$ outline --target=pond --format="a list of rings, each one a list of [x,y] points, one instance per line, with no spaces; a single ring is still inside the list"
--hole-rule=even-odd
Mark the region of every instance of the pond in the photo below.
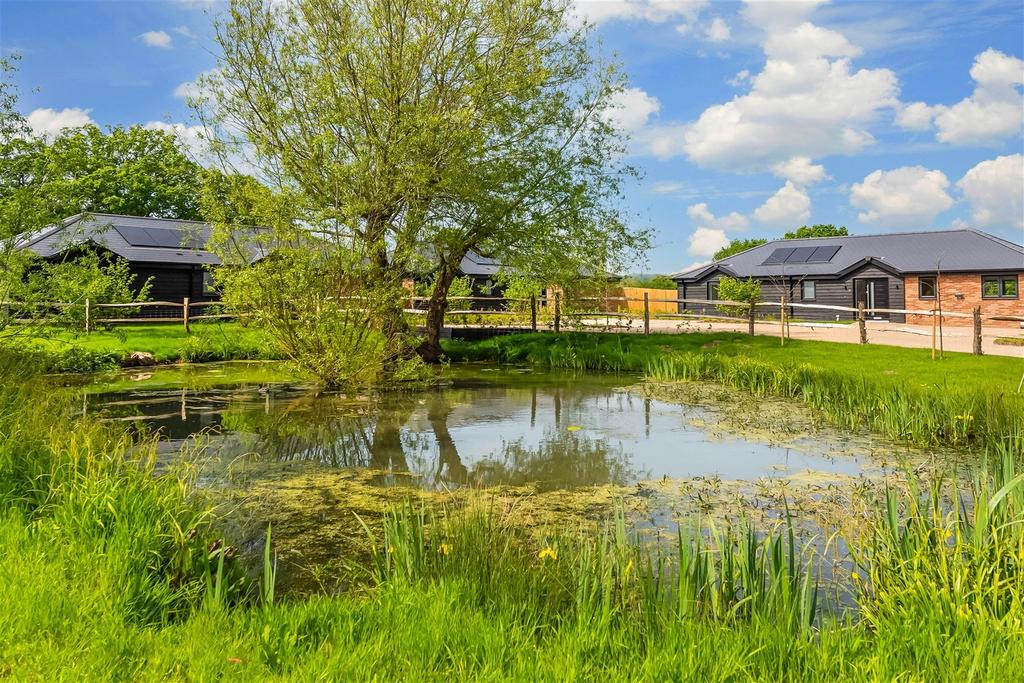
[[[447,374],[447,384],[427,391],[372,396],[320,393],[307,386],[274,383],[219,386],[204,389],[150,388],[89,395],[82,410],[108,420],[122,421],[159,434],[161,458],[169,464],[182,452],[197,452],[226,463],[243,457],[268,463],[302,461],[333,468],[368,468],[382,474],[381,483],[401,477],[428,489],[532,484],[541,489],[634,484],[644,481],[717,477],[726,480],[753,480],[812,471],[823,475],[854,476],[881,470],[868,439],[822,430],[780,438],[721,432],[715,405],[689,405],[669,402],[635,391],[637,376],[588,375],[481,366],[454,367]]]
[[[302,593],[342,589],[324,577],[344,574],[331,568],[363,561],[368,550],[365,523],[378,524],[383,508],[413,499],[444,505],[481,489],[530,530],[592,528],[620,505],[635,532],[659,539],[686,518],[749,519],[762,529],[776,523],[786,511],[795,512],[798,532],[820,550],[836,515],[856,516],[855,510],[874,496],[878,484],[915,455],[869,435],[850,435],[822,426],[797,403],[754,397],[722,387],[695,384],[651,385],[632,375],[578,374],[470,364],[449,367],[443,385],[423,391],[359,395],[319,392],[311,386],[287,382],[273,368],[228,364],[130,372],[89,388],[82,399],[82,412],[157,436],[158,467],[164,469],[183,461],[198,463],[199,482],[223,510],[222,525],[258,559],[269,522],[283,563],[279,579],[282,591]]]

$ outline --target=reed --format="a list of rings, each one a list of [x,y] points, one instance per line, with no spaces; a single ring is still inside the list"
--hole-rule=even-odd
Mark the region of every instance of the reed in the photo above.
[[[989,449],[1024,445],[1024,401],[997,391],[944,386],[913,387],[908,383],[882,383],[804,364],[777,364],[754,358],[699,353],[665,355],[649,360],[645,377],[655,381],[712,381],[748,391],[757,396],[774,395],[800,399],[837,426],[852,430],[867,428],[897,440],[925,446],[945,446],[959,448]]]

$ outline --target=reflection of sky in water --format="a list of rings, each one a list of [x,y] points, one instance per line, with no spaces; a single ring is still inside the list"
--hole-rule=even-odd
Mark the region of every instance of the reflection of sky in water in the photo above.
[[[366,467],[417,474],[429,486],[540,483],[548,487],[611,483],[624,484],[646,479],[718,476],[724,479],[753,479],[811,469],[854,476],[871,463],[842,451],[842,444],[805,438],[797,450],[746,438],[720,438],[695,425],[693,420],[713,422],[714,414],[700,408],[673,405],[617,390],[632,379],[553,376],[454,370],[452,386],[439,390],[386,396],[370,404],[334,395],[319,396],[278,386],[263,394],[255,386],[192,392],[182,390],[127,392],[90,398],[90,410],[110,419],[129,420],[133,416],[166,439],[160,451],[169,458],[201,432],[212,454],[228,459],[252,452],[264,460],[310,460],[338,467]]]

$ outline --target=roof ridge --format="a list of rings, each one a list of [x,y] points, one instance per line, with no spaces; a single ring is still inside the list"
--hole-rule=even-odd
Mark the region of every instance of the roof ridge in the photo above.
[[[1007,240],[975,228],[965,228],[964,231],[973,233],[993,241],[1000,245],[1009,247],[1024,254],[1024,245],[1020,245],[1011,241]]]

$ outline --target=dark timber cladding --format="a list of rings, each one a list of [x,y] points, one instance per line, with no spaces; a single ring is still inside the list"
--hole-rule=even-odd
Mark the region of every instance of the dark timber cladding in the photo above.
[[[150,300],[180,302],[187,297],[193,302],[217,300],[220,295],[212,286],[208,268],[221,264],[219,258],[204,247],[211,234],[211,226],[202,222],[105,214],[78,214],[56,225],[22,237],[18,248],[30,250],[43,259],[56,260],[70,252],[91,246],[112,256],[126,260],[138,286],[147,281],[151,282]],[[242,231],[238,231],[235,241],[242,255],[252,263],[264,256],[261,248]]]
[[[862,303],[868,308],[906,309],[908,301],[917,302],[918,296],[907,297],[906,276],[940,273],[975,275],[980,279],[987,273],[1024,273],[1024,247],[976,230],[954,230],[773,241],[718,261],[672,275],[680,299],[717,299],[717,286],[723,276],[761,281],[763,300],[777,302],[784,296],[787,302],[852,307]],[[821,320],[852,319],[857,315],[852,312],[789,307],[788,314],[795,317]],[[680,304],[680,312],[711,312],[707,304]],[[905,322],[905,315],[881,313],[871,314],[870,318]]]

